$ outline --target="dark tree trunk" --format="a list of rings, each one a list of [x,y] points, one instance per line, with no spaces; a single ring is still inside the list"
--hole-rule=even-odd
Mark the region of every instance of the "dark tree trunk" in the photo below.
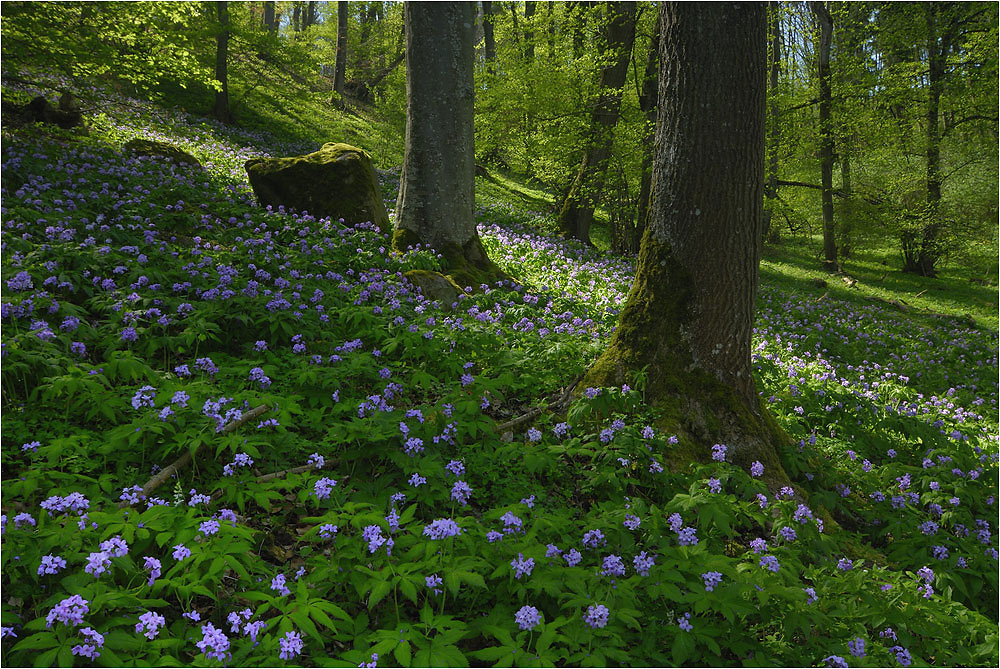
[[[406,39],[407,103],[405,150],[392,246],[399,252],[418,244],[428,245],[442,254],[445,271],[460,287],[481,285],[503,275],[487,256],[479,238],[474,218],[474,83],[473,4],[465,2],[407,2],[404,6]]]
[[[269,0],[264,2],[263,13],[263,20],[266,30],[273,35],[277,32],[277,23],[275,13],[275,0]]]
[[[531,28],[531,20],[535,13],[537,2],[530,0],[526,0],[524,10],[525,26],[525,58],[529,63],[533,61],[535,56],[534,32]]]
[[[771,227],[775,203],[778,193],[778,178],[780,139],[780,111],[778,103],[778,93],[781,59],[780,5],[777,1],[768,2],[768,26],[770,47],[769,52],[768,111],[767,162],[767,179],[765,187],[766,202],[763,220],[763,239],[771,239],[776,236]]]
[[[810,6],[820,28],[818,51],[819,107],[820,139],[820,150],[822,198],[824,267],[827,271],[833,272],[837,270],[837,250],[836,246],[833,198],[833,180],[834,140],[831,115],[832,103],[830,62],[833,28],[832,18],[824,2],[812,2]]]
[[[313,25],[317,22],[318,18],[317,2],[314,0],[309,0],[306,5],[304,28],[307,28]]]
[[[556,33],[556,22],[553,9],[555,5],[554,1],[548,3],[546,3],[547,35],[547,42],[548,46],[547,55],[550,61],[555,57]]]
[[[658,61],[660,34],[659,22],[657,21],[648,52],[643,81],[639,99],[640,109],[646,117],[646,131],[644,135],[644,144],[647,150],[644,154],[641,167],[640,188],[635,229],[622,250],[631,255],[638,252],[642,236],[648,224],[649,206],[652,176],[653,151],[655,144],[656,109],[658,86]]]
[[[293,6],[292,23],[293,31],[297,33],[301,31],[302,28],[301,23],[301,2],[294,2]]]
[[[587,7],[579,0],[574,1],[570,1],[566,3],[566,20],[569,25],[569,29],[572,33],[573,55],[574,59],[579,59],[583,55],[584,37],[584,31]]]
[[[614,131],[619,116],[622,90],[627,74],[635,32],[635,2],[607,2],[606,47],[613,56],[611,63],[602,69],[599,88],[600,92],[591,115],[591,135],[580,166],[568,195],[562,205],[558,221],[561,234],[590,244],[590,232],[595,210],[599,202],[608,162],[613,147]]]
[[[484,52],[484,56],[487,66],[487,70],[490,74],[494,74],[494,64],[496,60],[496,45],[495,41],[493,19],[494,15],[493,10],[493,3],[489,0],[483,0],[482,4],[483,12]]]
[[[337,47],[335,63],[334,89],[338,97],[342,100],[344,95],[347,51],[348,5],[347,0],[339,0],[337,6],[338,29],[337,32]]]
[[[777,452],[791,442],[762,408],[752,374],[751,344],[761,244],[763,195],[766,34],[765,5],[730,3],[662,3],[658,116],[650,224],[642,241],[636,276],[609,347],[588,372],[579,387],[620,385],[641,369],[646,369],[646,399],[665,412],[660,425],[680,437],[679,458],[707,460],[713,443],[727,444],[732,461],[745,467],[757,459],[765,465],[764,477],[772,485],[787,478]]]
[[[945,75],[946,57],[952,46],[947,35],[942,35],[937,22],[939,9],[932,2],[924,6],[928,37],[927,46],[929,57],[926,151],[927,221],[922,232],[916,270],[921,276],[936,276],[936,264],[942,253],[939,222],[941,194],[940,153],[941,135],[939,125],[939,113],[942,84]]]
[[[216,91],[213,109],[213,117],[222,122],[229,125],[233,120],[229,104],[228,83],[228,45],[230,29],[228,2],[215,2],[216,17],[218,22],[216,39],[217,45],[216,51],[215,78],[221,85],[221,89]]]

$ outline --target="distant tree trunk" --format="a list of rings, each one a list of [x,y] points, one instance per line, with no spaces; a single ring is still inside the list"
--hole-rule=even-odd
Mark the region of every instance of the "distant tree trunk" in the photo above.
[[[306,4],[304,27],[305,29],[313,25],[317,22],[318,18],[317,2],[314,0],[309,0]]]
[[[939,124],[940,97],[945,74],[946,58],[951,49],[950,37],[940,31],[937,20],[939,7],[929,2],[924,8],[927,31],[928,69],[928,100],[927,104],[925,149],[926,153],[926,220],[923,226],[916,262],[903,269],[933,278],[936,274],[936,264],[942,253],[940,234],[940,208],[941,194],[940,151],[941,136]]]
[[[639,105],[646,118],[646,129],[643,142],[645,150],[642,159],[639,196],[635,229],[622,251],[631,254],[637,253],[643,235],[648,223],[650,197],[657,111],[658,83],[658,63],[660,32],[659,22],[657,21],[651,41],[646,63],[644,77],[639,98]]]
[[[406,2],[403,9],[406,33],[407,103],[405,149],[392,247],[400,252],[418,244],[429,245],[442,255],[444,270],[460,287],[481,285],[504,275],[486,255],[477,232],[474,214],[474,80],[473,5],[467,2]]]
[[[547,23],[548,21],[547,32],[547,44],[548,46],[547,55],[550,60],[554,59],[555,55],[556,35],[556,22],[553,9],[555,5],[553,1],[546,4]]]
[[[292,26],[295,33],[300,32],[302,28],[301,25],[301,2],[293,2]]]
[[[266,30],[273,35],[277,32],[277,25],[275,13],[275,0],[269,0],[264,2],[263,13],[263,20]]]
[[[482,4],[483,14],[484,48],[484,56],[487,66],[487,70],[490,74],[494,74],[494,64],[496,60],[496,45],[495,41],[493,19],[494,15],[493,8],[493,3],[489,0],[483,0]]]
[[[534,33],[531,27],[531,20],[535,13],[537,1],[529,0],[525,0],[524,15],[526,25],[525,32],[525,58],[528,63],[533,62],[535,56]]]
[[[833,180],[834,140],[831,113],[832,103],[830,61],[833,27],[832,18],[824,2],[813,1],[810,5],[820,27],[820,38],[818,50],[820,149],[822,196],[824,267],[828,272],[837,271],[837,259],[833,199]]]
[[[344,94],[347,52],[348,8],[347,0],[339,0],[337,4],[338,29],[337,32],[337,47],[335,65],[334,90],[338,96],[342,101]]]
[[[213,109],[213,116],[222,123],[229,124],[233,121],[229,104],[228,83],[228,46],[230,26],[228,7],[228,2],[215,2],[216,16],[218,23],[216,38],[217,46],[216,53],[215,78],[221,85],[221,90],[216,91]]]
[[[587,7],[579,0],[571,1],[566,2],[566,21],[572,34],[573,55],[574,59],[578,59],[583,55],[584,35],[584,30]]]
[[[641,370],[646,369],[645,400],[663,411],[658,423],[666,433],[678,434],[677,464],[709,459],[712,443],[726,444],[730,461],[747,468],[756,459],[765,465],[764,478],[773,488],[788,479],[777,452],[792,443],[762,407],[754,380],[751,352],[761,239],[763,193],[766,36],[765,5],[758,3],[662,2],[658,116],[651,216],[642,244],[635,277],[611,342],[577,387],[620,386]]]
[[[599,202],[608,162],[613,146],[613,131],[619,116],[622,91],[626,76],[635,34],[635,22],[636,8],[634,2],[607,2],[606,45],[613,58],[601,71],[599,94],[591,115],[591,135],[576,177],[562,206],[558,220],[559,231],[562,235],[590,243],[590,231],[595,209]]]
[[[766,202],[763,220],[763,236],[765,240],[776,238],[776,232],[771,229],[774,205],[778,194],[778,178],[780,139],[780,111],[778,103],[778,92],[781,58],[780,4],[771,0],[768,4],[768,26],[770,46],[769,59],[768,103],[767,176],[765,191]]]

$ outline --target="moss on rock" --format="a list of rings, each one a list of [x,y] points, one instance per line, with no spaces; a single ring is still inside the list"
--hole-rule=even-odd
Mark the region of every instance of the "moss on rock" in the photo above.
[[[165,142],[145,139],[133,139],[124,144],[124,150],[136,156],[152,157],[165,159],[178,165],[192,166],[198,169],[203,169],[199,161],[188,153],[177,147]]]
[[[251,186],[261,205],[282,206],[308,212],[314,216],[341,219],[350,224],[370,222],[384,232],[390,229],[389,221],[370,156],[364,150],[342,143],[328,143],[315,152],[300,156],[281,158],[260,158],[248,160],[245,165]]]

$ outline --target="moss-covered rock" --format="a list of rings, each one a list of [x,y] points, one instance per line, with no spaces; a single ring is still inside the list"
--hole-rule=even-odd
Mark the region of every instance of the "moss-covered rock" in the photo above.
[[[135,156],[161,158],[179,165],[190,166],[199,169],[203,169],[199,161],[188,153],[177,147],[165,142],[145,139],[134,139],[127,142],[124,146],[125,151]]]
[[[361,149],[342,143],[327,143],[319,151],[301,156],[272,159],[262,158],[249,160],[245,164],[251,186],[261,205],[282,206],[308,212],[317,217],[343,218],[349,224],[371,222],[384,232],[390,229],[388,215],[384,206],[376,175],[369,155]]]
[[[427,299],[440,301],[443,306],[448,307],[458,299],[458,295],[463,292],[457,283],[449,277],[441,273],[427,270],[411,270],[404,273],[404,277],[416,286]]]

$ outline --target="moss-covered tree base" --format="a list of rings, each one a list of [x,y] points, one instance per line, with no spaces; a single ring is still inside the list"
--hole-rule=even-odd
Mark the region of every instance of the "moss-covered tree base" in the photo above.
[[[488,257],[477,234],[463,244],[452,242],[434,244],[424,239],[415,231],[404,228],[396,228],[393,233],[393,250],[403,253],[419,244],[432,247],[442,256],[443,274],[455,283],[461,289],[470,288],[475,292],[481,284],[492,284],[498,281],[511,278]]]
[[[667,247],[647,231],[642,244],[637,273],[614,335],[607,349],[588,371],[577,387],[619,386],[633,382],[636,371],[645,370],[645,401],[663,413],[658,425],[665,433],[678,435],[679,447],[676,464],[682,466],[691,461],[709,461],[714,443],[727,445],[730,461],[745,468],[759,460],[765,467],[764,479],[770,487],[791,484],[780,456],[793,446],[793,442],[760,404],[750,378],[749,390],[742,393],[696,363],[693,355],[691,341],[698,334],[691,332],[695,282],[688,272],[672,259]]]

